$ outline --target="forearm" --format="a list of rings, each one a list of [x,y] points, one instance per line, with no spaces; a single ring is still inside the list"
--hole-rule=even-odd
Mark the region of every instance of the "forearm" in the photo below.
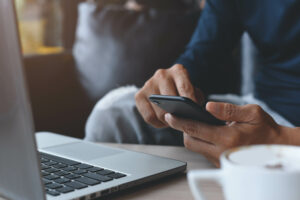
[[[280,133],[281,135],[281,139],[280,143],[282,144],[291,145],[295,145],[300,146],[300,127],[293,128],[281,126],[280,129],[281,129]]]

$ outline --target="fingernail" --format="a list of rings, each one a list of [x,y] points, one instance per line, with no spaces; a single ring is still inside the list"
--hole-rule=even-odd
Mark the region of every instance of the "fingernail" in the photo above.
[[[214,102],[208,102],[206,105],[206,110],[214,112],[219,112],[220,108],[219,104],[218,104]]]
[[[164,117],[165,117],[165,121],[168,122],[170,121],[172,116],[171,115],[170,113],[166,113]]]
[[[210,110],[211,108],[211,102],[207,102],[205,106],[206,110]]]

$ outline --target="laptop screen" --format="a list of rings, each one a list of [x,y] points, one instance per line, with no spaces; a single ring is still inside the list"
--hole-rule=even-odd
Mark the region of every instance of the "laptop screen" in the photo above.
[[[23,70],[23,66],[19,41],[14,3],[14,0],[1,0],[0,3],[0,75],[0,161],[1,165],[0,176],[0,194],[10,199],[25,199],[36,200],[45,199],[39,169],[39,165],[35,143],[32,116],[26,90]]]

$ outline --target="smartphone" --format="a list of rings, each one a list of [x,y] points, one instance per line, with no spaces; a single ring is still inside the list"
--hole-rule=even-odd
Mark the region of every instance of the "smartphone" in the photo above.
[[[178,117],[183,118],[201,121],[202,122],[213,125],[225,125],[225,122],[220,120],[216,118],[207,111],[206,111],[205,107],[199,105],[194,102],[190,99],[185,97],[177,96],[155,95],[151,95],[149,98],[150,101],[158,106],[162,109],[169,113],[170,113]]]

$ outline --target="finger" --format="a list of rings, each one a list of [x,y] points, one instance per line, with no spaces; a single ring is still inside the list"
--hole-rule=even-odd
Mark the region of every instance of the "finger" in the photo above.
[[[260,107],[256,105],[250,105],[240,106],[228,103],[212,102],[208,102],[206,105],[206,110],[216,117],[217,118],[221,120],[228,121],[245,122],[249,122],[255,118],[255,115],[259,114]]]
[[[152,106],[148,100],[145,96],[141,94],[137,94],[136,97],[136,105],[138,110],[142,116],[144,120],[145,121],[150,124],[156,128],[161,128],[166,127],[166,125],[160,121],[157,117],[155,112]]]
[[[216,144],[217,144],[223,141],[227,134],[226,135],[227,129],[227,127],[223,126],[213,126],[197,121],[178,118],[168,113],[166,114],[165,115],[165,120],[168,124],[171,127],[175,129],[186,133],[191,136],[211,143]]]
[[[156,117],[160,122],[164,124],[165,127],[169,126],[168,125],[165,121],[165,120],[164,116],[166,112],[162,109],[153,103],[151,102],[152,109],[154,110]]]
[[[206,101],[206,99],[204,94],[199,88],[195,88],[195,94],[197,101],[198,104],[200,105],[204,105]]]
[[[218,147],[217,146],[195,138],[194,138],[187,134],[184,134],[184,144],[186,148],[192,151],[203,155],[217,166],[218,166],[219,157],[221,153]]]
[[[179,95],[185,97],[192,99],[195,102],[197,102],[197,99],[196,99],[194,87],[191,82],[187,71],[184,67],[180,66],[178,67],[173,69],[177,72],[175,73],[173,73],[173,78]]]
[[[178,96],[177,90],[174,82],[172,79],[167,78],[165,79],[160,81],[159,86],[159,90],[160,94],[165,95]]]
[[[178,94],[174,83],[173,80],[167,79],[163,79],[165,80],[161,80],[159,86],[159,93],[163,95],[169,95],[178,96]],[[154,111],[155,111],[157,117],[160,121],[166,125],[168,124],[165,121],[164,114],[165,116],[166,112],[158,106],[152,103],[151,104],[152,106]]]
[[[164,77],[158,82],[160,82],[158,86],[157,92],[155,92],[155,94],[170,95],[177,95],[175,85],[174,87],[174,82],[166,77]],[[151,105],[157,117],[161,122],[167,126],[167,124],[165,121],[164,116],[166,112],[158,106],[154,104],[151,101]]]

